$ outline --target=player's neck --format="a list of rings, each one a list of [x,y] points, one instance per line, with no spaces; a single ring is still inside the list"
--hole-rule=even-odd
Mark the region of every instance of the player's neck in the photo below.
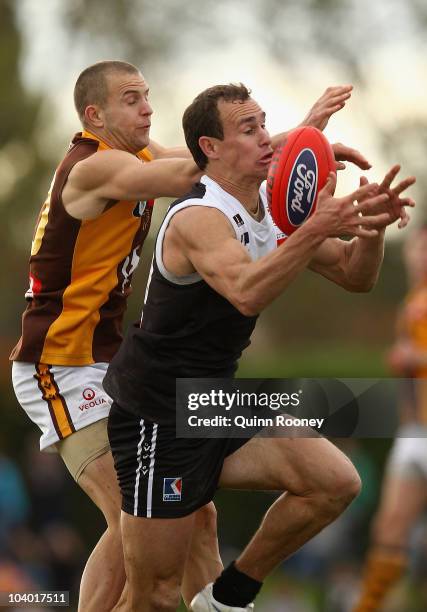
[[[85,131],[90,133],[110,148],[124,151],[135,154],[141,149],[136,150],[136,151],[127,143],[110,132],[106,130],[102,129],[97,129],[95,126],[90,128],[84,128]]]
[[[240,181],[238,182],[232,179],[209,172],[208,176],[217,183],[218,183],[220,187],[239,201],[246,209],[250,214],[255,215],[259,214],[259,180],[245,181]]]

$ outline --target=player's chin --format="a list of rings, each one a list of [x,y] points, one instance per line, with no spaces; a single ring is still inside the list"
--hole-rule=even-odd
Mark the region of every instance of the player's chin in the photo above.
[[[257,162],[255,172],[257,176],[263,180],[267,179],[270,162],[267,163],[263,162]]]
[[[145,148],[149,145],[150,139],[149,134],[149,130],[143,129],[145,130],[140,130],[135,140],[139,151],[144,148]]]

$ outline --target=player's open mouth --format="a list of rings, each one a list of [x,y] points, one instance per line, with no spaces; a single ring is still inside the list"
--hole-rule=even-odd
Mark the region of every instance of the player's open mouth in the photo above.
[[[273,152],[269,152],[269,153],[265,155],[261,158],[258,161],[263,164],[270,164],[273,154]]]

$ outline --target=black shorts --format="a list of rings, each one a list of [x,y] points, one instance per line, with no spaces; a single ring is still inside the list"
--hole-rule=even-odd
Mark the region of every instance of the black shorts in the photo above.
[[[202,439],[176,438],[175,424],[167,425],[157,424],[130,413],[113,402],[108,420],[108,434],[122,496],[122,510],[131,515],[150,518],[178,518],[189,514],[211,501],[215,493],[225,458],[237,450],[246,443],[248,439]]]

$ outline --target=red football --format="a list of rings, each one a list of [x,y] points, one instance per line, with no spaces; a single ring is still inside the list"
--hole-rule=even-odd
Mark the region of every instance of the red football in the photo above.
[[[315,128],[306,126],[291,131],[287,136],[282,144],[276,148],[269,170],[267,181],[267,194],[270,211],[275,223],[286,235],[290,235],[307,219],[312,215],[316,207],[318,193],[324,186],[330,171],[336,172],[335,158],[330,144],[322,132]]]

